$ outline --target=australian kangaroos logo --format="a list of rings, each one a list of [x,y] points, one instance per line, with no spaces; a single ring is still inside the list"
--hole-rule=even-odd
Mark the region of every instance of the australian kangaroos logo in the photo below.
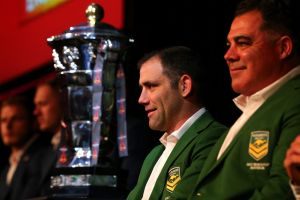
[[[174,167],[170,169],[168,174],[168,178],[167,182],[166,187],[169,192],[173,192],[175,188],[181,179],[180,172],[180,167]]]
[[[250,156],[256,160],[257,161],[258,161],[268,154],[269,140],[269,131],[253,131],[255,132],[251,132],[251,135],[249,145],[249,149],[248,151]]]

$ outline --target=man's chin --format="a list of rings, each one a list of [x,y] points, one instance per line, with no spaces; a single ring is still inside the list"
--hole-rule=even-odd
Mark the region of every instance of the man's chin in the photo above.
[[[149,123],[149,128],[153,130],[156,130],[155,126],[154,126]]]
[[[8,142],[3,142],[5,146],[10,147],[21,147],[22,145],[22,143],[20,142],[10,141],[6,141]]]
[[[162,131],[162,128],[157,125],[156,125],[149,123],[149,126],[151,130],[160,131]]]
[[[12,143],[8,141],[4,141],[2,142],[5,146],[9,147],[12,146]]]
[[[47,132],[45,133],[52,132],[48,129],[50,128],[45,127],[41,127],[38,129],[42,132]]]

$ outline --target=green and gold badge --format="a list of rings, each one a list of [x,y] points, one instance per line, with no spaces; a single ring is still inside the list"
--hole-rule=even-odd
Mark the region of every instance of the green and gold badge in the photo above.
[[[248,151],[250,156],[256,160],[257,161],[258,161],[267,155],[268,151],[269,143],[269,131],[253,131],[251,133],[249,145],[249,149]]]
[[[167,182],[166,187],[169,192],[173,192],[175,188],[181,179],[180,172],[180,167],[174,167],[170,169],[168,174],[168,178]]]

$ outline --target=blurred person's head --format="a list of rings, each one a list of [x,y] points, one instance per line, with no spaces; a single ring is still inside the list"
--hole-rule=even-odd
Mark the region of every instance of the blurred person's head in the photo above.
[[[60,129],[60,123],[62,116],[61,95],[59,91],[59,87],[57,81],[58,80],[53,80],[46,82],[37,86],[34,98],[35,109],[34,110],[34,115],[36,116],[39,130],[44,132],[48,132],[52,134],[53,134],[57,133]]]
[[[33,110],[33,106],[32,101],[24,97],[19,96],[15,96],[3,101],[1,105],[1,115],[0,119],[1,125],[1,137],[4,145],[9,147],[13,149],[13,148],[18,149],[23,147],[24,145],[33,134],[34,133],[33,129],[34,123],[34,117],[32,114]]]

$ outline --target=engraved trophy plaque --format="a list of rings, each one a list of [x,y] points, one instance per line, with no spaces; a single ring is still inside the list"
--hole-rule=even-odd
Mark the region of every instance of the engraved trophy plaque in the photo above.
[[[54,67],[58,73],[58,77],[61,82],[61,87],[64,103],[64,113],[62,135],[62,140],[58,152],[58,157],[55,172],[51,178],[51,189],[55,197],[66,197],[70,199],[85,197],[103,197],[118,196],[119,192],[119,178],[120,172],[117,165],[118,157],[127,155],[125,92],[124,75],[122,65],[123,56],[126,48],[131,41],[112,26],[108,24],[100,22],[104,14],[103,8],[97,4],[90,4],[86,10],[87,24],[72,27],[61,35],[53,36],[47,39],[48,44],[52,47],[53,53]]]

